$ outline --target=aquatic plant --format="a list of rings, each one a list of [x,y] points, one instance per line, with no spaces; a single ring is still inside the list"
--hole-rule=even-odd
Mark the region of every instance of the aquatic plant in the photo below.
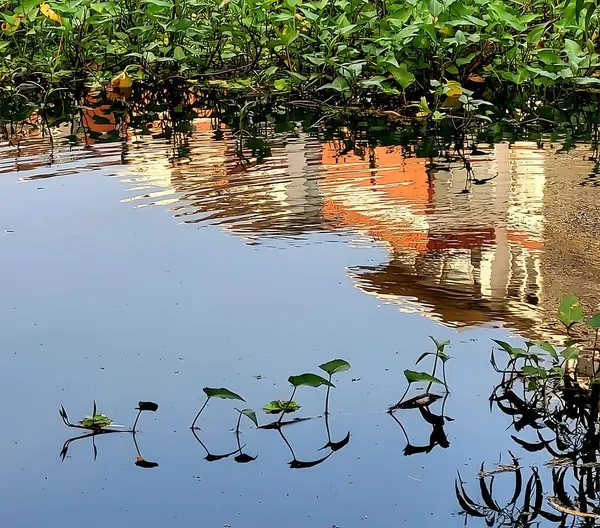
[[[319,368],[327,373],[329,377],[328,379],[329,383],[327,386],[326,398],[325,403],[325,414],[328,414],[329,404],[329,399],[330,389],[333,385],[331,383],[333,375],[337,373],[343,372],[348,370],[352,367],[347,361],[340,359],[335,359],[319,366]]]
[[[288,377],[288,381],[293,387],[292,393],[289,399],[284,403],[284,407],[276,424],[280,426],[285,414],[294,402],[293,398],[294,398],[297,388],[303,386],[317,388],[324,385],[328,387],[335,387],[331,382],[316,374],[310,373],[306,373],[300,375]]]
[[[301,407],[296,401],[273,400],[267,404],[263,408],[264,412],[268,414],[291,413],[298,411]]]
[[[233,392],[226,388],[213,388],[205,387],[203,390],[206,395],[206,399],[204,403],[198,412],[193,421],[190,428],[194,429],[196,423],[199,417],[204,410],[208,404],[211,398],[225,399],[229,399],[241,401],[245,402],[245,400],[239,395]]]
[[[436,349],[432,352],[425,352],[416,360],[415,365],[419,364],[422,360],[429,356],[433,356],[434,360],[431,373],[410,370],[408,369],[404,371],[404,375],[408,384],[407,388],[399,401],[388,409],[389,413],[397,409],[402,407],[402,403],[410,390],[412,384],[420,382],[428,382],[424,393],[429,396],[432,384],[438,384],[443,386],[448,394],[449,391],[446,376],[445,366],[450,357],[445,351],[445,347],[449,345],[450,341],[438,341],[430,335],[430,339],[434,342]],[[442,368],[442,380],[436,377],[439,362],[441,362]]]

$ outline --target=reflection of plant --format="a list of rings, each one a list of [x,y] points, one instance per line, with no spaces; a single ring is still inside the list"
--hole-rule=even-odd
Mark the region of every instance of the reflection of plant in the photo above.
[[[77,425],[70,422],[65,409],[62,406],[59,413],[63,421],[68,427],[82,429],[90,431],[91,432],[71,438],[65,441],[61,450],[60,455],[63,461],[65,460],[71,443],[75,441],[87,438],[91,438],[94,452],[94,461],[97,457],[97,450],[95,442],[95,436],[113,433],[131,433],[137,454],[136,465],[140,467],[151,468],[159,466],[154,462],[148,462],[141,456],[136,437],[136,427],[141,413],[145,411],[156,412],[158,409],[158,404],[151,402],[139,402],[137,407],[138,413],[131,429],[128,429],[122,426],[114,425],[111,420],[101,413],[98,413],[96,409],[96,403],[94,400],[92,415],[86,417]]]
[[[542,482],[537,470],[533,467],[531,475],[523,488],[522,472],[517,459],[511,454],[513,465],[501,465],[497,470],[486,472],[482,463],[479,475],[479,485],[482,504],[477,503],[469,497],[459,474],[455,484],[455,493],[463,514],[468,516],[485,518],[487,526],[510,527],[530,527],[535,520],[540,516],[553,522],[560,522],[564,520],[564,515],[558,515],[543,509],[543,491]],[[501,506],[493,496],[493,485],[495,479],[499,474],[513,473],[515,477],[512,498],[505,504]],[[486,480],[489,479],[489,486]]]

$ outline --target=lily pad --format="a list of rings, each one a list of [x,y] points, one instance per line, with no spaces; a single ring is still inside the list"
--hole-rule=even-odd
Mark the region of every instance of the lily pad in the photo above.
[[[297,402],[293,401],[274,400],[267,404],[263,409],[265,413],[270,414],[278,414],[282,412],[288,413],[292,413],[298,411],[301,407]]]
[[[113,421],[103,414],[96,414],[93,416],[87,416],[82,420],[80,422],[81,425],[85,427],[95,427],[100,428],[109,426]]]

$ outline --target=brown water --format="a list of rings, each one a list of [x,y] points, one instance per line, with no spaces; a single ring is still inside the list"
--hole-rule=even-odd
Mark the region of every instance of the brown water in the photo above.
[[[52,526],[105,526],[104,512],[118,525],[177,526],[199,521],[208,526],[379,526],[394,523],[410,526],[462,525],[452,488],[457,469],[475,476],[481,460],[494,461],[511,446],[505,417],[488,414],[487,398],[496,378],[488,363],[491,337],[551,337],[558,332],[551,319],[563,294],[578,293],[588,307],[599,307],[598,189],[591,147],[582,143],[565,152],[560,141],[477,144],[479,153],[469,156],[476,180],[468,180],[463,162],[417,157],[418,145],[379,145],[360,140],[352,151],[340,140],[323,141],[316,131],[267,132],[270,155],[258,161],[249,149],[240,161],[233,132],[222,123],[216,137],[210,120],[198,119],[184,144],[130,133],[125,143],[69,145],[58,132],[53,149],[46,138],[30,136],[17,147],[0,144],[0,284],[3,290],[0,391],[8,431],[0,442],[3,452],[0,514],[12,525],[28,527],[53,518]],[[247,450],[259,457],[251,464],[205,463],[203,450],[186,428],[202,401],[202,386],[222,386],[241,392],[257,411],[269,400],[290,396],[286,376],[306,371],[335,356],[349,359],[353,370],[340,375],[334,397],[340,413],[333,418],[336,437],[352,430],[352,442],[318,467],[294,472],[285,464],[290,454],[275,432],[246,431]],[[456,420],[449,424],[450,449],[435,449],[426,457],[402,457],[403,433],[383,411],[405,390],[402,374],[428,346],[428,334],[452,340],[449,412]],[[145,418],[142,450],[161,460],[151,476],[133,465],[136,452],[127,436],[99,438],[99,459],[94,463],[91,447],[75,443],[65,463],[56,456],[68,434],[55,411],[63,404],[74,417],[90,411],[92,398],[120,423],[128,420],[138,399],[159,401],[159,413]],[[235,448],[227,402],[215,402],[202,433],[204,444],[223,454]],[[295,457],[317,459],[324,432],[320,419],[296,426]],[[307,415],[319,416],[323,394],[308,388],[298,397]],[[404,425],[425,443],[430,432],[416,416]]]

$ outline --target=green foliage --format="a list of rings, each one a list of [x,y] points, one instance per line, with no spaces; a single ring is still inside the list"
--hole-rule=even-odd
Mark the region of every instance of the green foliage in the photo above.
[[[251,409],[247,409],[239,410],[238,408],[238,412],[247,417],[257,426],[255,427],[259,427],[258,420],[255,412]]]
[[[319,387],[323,385],[331,387],[334,387],[334,385],[324,378],[318,375],[310,373],[306,373],[301,375],[295,376],[290,376],[288,380],[294,387],[305,386],[315,387]]]
[[[225,388],[211,388],[205,387],[203,390],[205,394],[206,394],[208,398],[232,399],[245,402],[245,400],[239,395]]]
[[[113,421],[103,414],[98,413],[92,416],[87,416],[79,422],[83,427],[96,428],[101,428],[109,426]]]
[[[268,403],[263,409],[265,413],[270,414],[288,413],[292,413],[298,411],[301,407],[298,403],[294,401],[275,400]]]
[[[444,382],[432,375],[424,372],[418,372],[409,370],[405,370],[404,373],[405,377],[409,384],[416,382],[424,382],[435,383],[445,385]]]
[[[584,313],[578,297],[574,295],[568,295],[563,298],[558,311],[558,319],[565,327],[570,328],[575,324],[583,321]]]
[[[525,2],[466,0],[391,0],[381,3],[358,0],[329,1],[283,0],[109,0],[68,0],[43,4],[36,0],[8,0],[1,3],[0,58],[0,120],[19,120],[44,106],[43,116],[49,116],[62,105],[65,96],[51,91],[61,87],[78,92],[85,84],[100,88],[125,69],[133,80],[147,83],[172,82],[175,74],[199,84],[246,90],[260,94],[270,90],[281,93],[315,93],[316,89],[343,99],[363,100],[365,96],[377,95],[384,98],[424,97],[428,110],[420,110],[422,119],[441,119],[459,110],[469,112],[472,119],[485,119],[484,97],[502,93],[502,85],[525,97],[540,94],[552,87],[553,99],[564,89],[595,90],[600,82],[596,76],[600,63],[595,44],[599,23],[598,4],[587,2],[584,17],[573,1],[555,3],[544,0]],[[461,87],[461,94],[451,87]]]
[[[331,376],[337,373],[343,372],[348,370],[352,367],[347,361],[340,359],[336,359],[323,364],[318,367]]]

